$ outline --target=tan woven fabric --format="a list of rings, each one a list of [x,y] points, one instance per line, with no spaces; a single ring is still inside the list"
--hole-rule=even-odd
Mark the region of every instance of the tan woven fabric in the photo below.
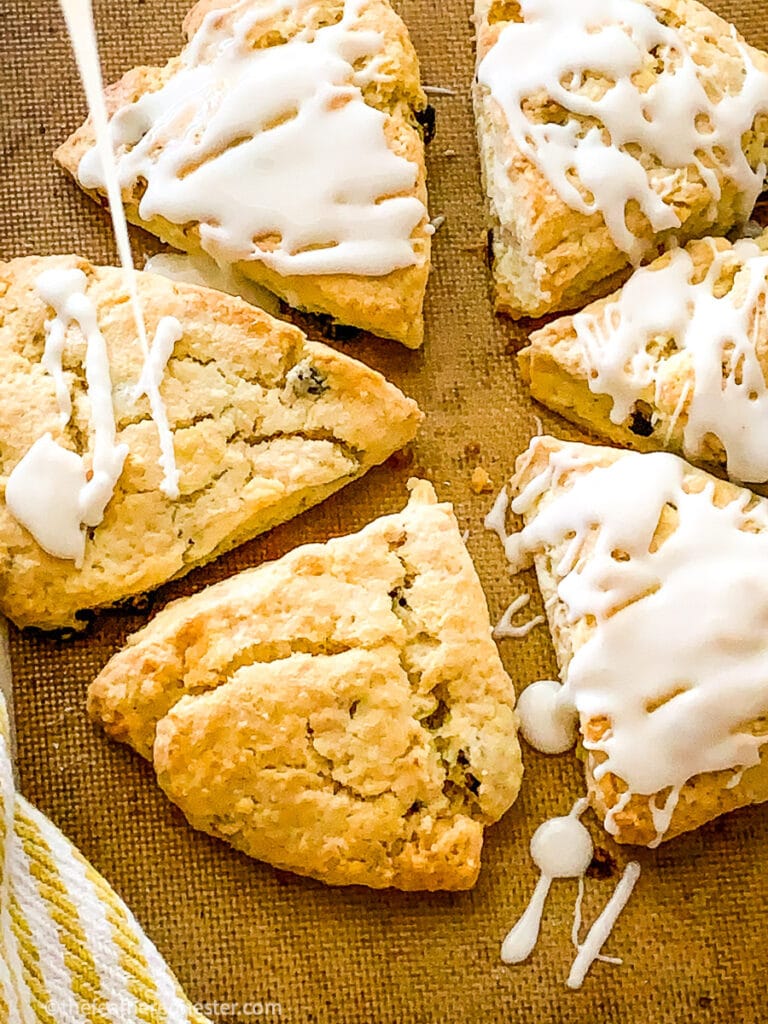
[[[550,759],[525,751],[527,772],[519,802],[487,836],[480,882],[470,894],[423,895],[330,889],[259,864],[190,829],[157,788],[150,768],[127,750],[109,742],[85,719],[85,686],[143,616],[117,612],[100,618],[87,636],[69,643],[12,633],[21,783],[25,794],[66,832],[125,898],[195,1002],[217,1002],[217,1020],[280,1019],[319,1024],[462,1022],[556,1024],[676,1024],[766,1020],[764,907],[768,904],[768,809],[743,811],[653,852],[642,852],[643,876],[605,951],[626,957],[624,967],[596,964],[579,994],[563,986],[573,954],[568,939],[576,883],[558,883],[550,898],[540,945],[528,964],[506,968],[498,958],[500,941],[529,896],[536,878],[526,849],[534,826],[551,813],[563,813],[582,789],[580,768],[571,755]],[[409,460],[401,455],[321,506],[158,594],[159,603],[305,542],[345,533],[399,506],[408,475],[427,475],[442,498],[453,500],[495,616],[523,586],[532,588],[532,613],[542,611],[532,574],[511,584],[498,542],[480,526],[493,494],[473,495],[468,478],[481,463],[499,487],[541,416],[548,431],[574,438],[575,432],[532,404],[519,381],[513,353],[523,337],[512,324],[493,318],[485,253],[485,218],[469,96],[474,53],[469,0],[405,0],[401,7],[421,56],[425,83],[456,88],[455,97],[436,97],[437,134],[428,151],[432,212],[448,218],[434,240],[434,268],[427,299],[427,342],[421,353],[373,340],[338,345],[375,366],[420,402],[428,416]],[[84,106],[62,24],[51,0],[2,0],[0,15],[2,133],[0,152],[0,256],[77,250],[95,261],[115,258],[105,216],[54,166],[49,154],[81,120]],[[97,4],[107,79],[140,62],[159,61],[177,49],[185,0],[104,0]],[[556,671],[548,636],[540,627],[526,640],[501,643],[507,669],[520,685]],[[712,6],[737,22],[752,43],[768,46],[768,12],[764,0],[717,0]],[[589,922],[609,895],[627,855],[611,846],[588,817],[596,838],[619,862],[611,878],[588,880],[585,915]],[[135,252],[147,252],[155,243],[134,232]]]

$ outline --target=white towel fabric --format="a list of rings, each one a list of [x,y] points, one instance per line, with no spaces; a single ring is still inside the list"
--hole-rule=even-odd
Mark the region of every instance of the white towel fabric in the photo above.
[[[10,1024],[208,1024],[207,1020],[189,1004],[172,973],[124,903],[60,831],[16,791],[9,745],[9,723],[5,699],[0,691],[0,1022]]]

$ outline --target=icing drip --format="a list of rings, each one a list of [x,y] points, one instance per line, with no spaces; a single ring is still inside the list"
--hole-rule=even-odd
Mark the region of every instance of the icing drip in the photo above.
[[[552,680],[539,680],[528,685],[518,697],[517,709],[520,720],[520,731],[527,742],[536,749],[545,754],[557,754],[565,752],[574,746],[577,736],[577,717],[574,709],[567,704],[564,691],[559,682]]]
[[[506,528],[506,517],[509,505],[509,496],[505,485],[500,491],[491,509],[486,516],[484,522],[484,527],[496,534],[504,545],[508,536]]]
[[[11,514],[32,533],[44,549],[58,557],[74,559],[78,565],[83,561],[85,537],[82,527],[99,525],[121,473],[128,450],[126,444],[117,444],[109,361],[105,343],[98,326],[95,309],[86,296],[87,279],[81,270],[47,271],[38,278],[37,287],[42,299],[55,310],[55,317],[48,327],[46,339],[63,337],[72,324],[79,328],[86,342],[85,370],[94,440],[91,468],[87,471],[82,456],[66,449],[47,434],[38,440],[14,468],[7,482],[6,501]],[[55,377],[58,391],[61,377]],[[56,368],[60,368],[60,353]]]
[[[136,283],[136,276],[121,195],[121,191],[109,128],[108,119],[104,98],[104,90],[93,17],[91,0],[60,0],[94,127],[96,142],[94,149],[102,169],[102,185],[107,193],[110,214],[120,261],[125,273],[133,313],[143,354],[148,352],[148,340]]]
[[[136,401],[146,394],[150,404],[151,414],[158,430],[161,453],[159,462],[163,472],[163,479],[160,486],[161,491],[170,498],[175,499],[179,498],[179,473],[175,460],[173,433],[169,427],[166,410],[159,391],[164,374],[175,345],[183,336],[183,327],[175,317],[165,316],[159,322],[135,392]]]
[[[149,364],[155,357],[153,352],[158,342],[156,337],[151,352],[138,292],[137,281],[121,194],[121,188],[104,98],[103,83],[94,24],[91,0],[60,0],[86,96],[96,138],[95,149],[108,199],[113,230],[143,356],[147,366],[142,376],[149,383],[146,391],[160,436],[161,456],[160,463],[164,474],[161,489],[169,496],[178,497],[178,476],[166,414],[158,392],[159,380]],[[43,364],[54,378],[63,425],[68,422],[71,412],[70,395],[60,367],[67,324],[58,316],[46,326],[47,338]],[[97,449],[94,456],[94,474],[90,494],[107,494],[104,507],[114,491],[114,482],[110,485],[109,474],[96,486],[98,443],[97,434]],[[168,336],[168,326],[161,321],[157,332],[163,336]],[[92,511],[99,523],[103,515],[103,509]],[[178,328],[177,335],[181,335],[181,326],[174,320]],[[62,275],[60,287],[66,287]],[[66,300],[59,295],[60,304]],[[56,302],[48,302],[56,308]]]
[[[159,88],[117,111],[110,124],[122,189],[131,189],[140,180],[147,183],[138,208],[143,220],[160,216],[178,225],[198,221],[202,247],[219,262],[258,260],[281,275],[336,274],[382,275],[418,262],[410,235],[427,214],[421,201],[410,195],[418,176],[418,166],[389,150],[385,133],[386,115],[366,103],[360,89],[375,78],[383,39],[379,33],[359,27],[361,0],[347,0],[337,24],[306,27],[282,45],[254,48],[250,40],[259,23],[272,16],[299,10],[295,0],[280,0],[268,9],[245,0],[234,7],[234,19],[219,10],[210,11],[183,54],[180,69]],[[86,188],[102,187],[105,179],[96,148],[84,154],[77,174]]]
[[[621,959],[602,955],[601,950],[630,895],[640,872],[640,866],[634,861],[628,865],[610,900],[590,929],[583,943],[578,940],[581,923],[581,910],[584,891],[584,876],[593,858],[594,849],[590,834],[579,819],[587,808],[587,799],[580,799],[568,815],[549,819],[539,826],[530,841],[531,857],[541,873],[527,908],[502,943],[501,958],[506,963],[515,964],[524,961],[532,953],[537,941],[546,900],[554,879],[579,879],[571,937],[577,953],[566,984],[572,988],[579,988],[593,962],[597,960],[620,965]]]
[[[46,325],[46,345],[43,362],[54,378],[64,427],[70,420],[72,401],[61,364],[68,330],[78,328],[86,342],[85,372],[93,438],[93,455],[87,464],[83,456],[63,446],[48,433],[38,439],[11,472],[6,485],[6,504],[13,517],[32,534],[43,549],[58,558],[73,559],[78,567],[82,564],[85,547],[85,527],[95,527],[101,522],[122,472],[129,446],[117,442],[109,359],[106,344],[98,325],[96,311],[86,294],[87,278],[79,269],[45,271],[36,282],[41,297],[56,313]],[[158,388],[175,343],[182,335],[181,323],[171,316],[160,321],[136,389],[135,399],[147,394],[160,441],[160,463],[164,473],[161,489],[168,497],[178,497],[178,478],[173,447],[173,437]]]
[[[586,800],[579,800],[569,815],[550,819],[538,827],[531,840],[530,847],[531,857],[541,873],[529,905],[503,941],[500,958],[506,963],[520,963],[532,953],[537,941],[546,900],[553,880],[563,878],[578,878],[583,876],[593,857],[593,845],[589,833],[579,819],[587,805]]]
[[[625,453],[613,464],[574,474],[567,489],[547,495],[524,530],[506,541],[507,554],[519,569],[531,553],[565,546],[565,553],[552,568],[568,622],[594,621],[594,628],[569,662],[563,696],[585,721],[605,721],[609,725],[601,735],[584,740],[584,746],[602,757],[592,770],[597,781],[610,772],[627,787],[606,818],[606,829],[616,832],[615,817],[635,794],[649,797],[658,844],[668,829],[682,786],[698,774],[733,769],[742,770],[758,763],[760,748],[768,737],[750,733],[748,723],[768,712],[768,650],[764,641],[768,614],[768,586],[762,566],[768,563],[768,507],[745,491],[722,508],[713,504],[715,482],[709,479],[700,491],[693,490],[685,462],[672,455]],[[586,468],[578,446],[566,446],[550,455],[549,466],[532,479],[511,506],[516,513],[531,512],[539,495],[563,482],[571,469]]]
[[[762,187],[765,167],[752,168],[741,148],[742,135],[750,129],[758,112],[768,110],[768,75],[757,69],[733,30],[729,49],[738,53],[745,68],[740,91],[712,101],[700,76],[706,74],[679,31],[658,21],[651,7],[635,0],[580,0],[576,4],[555,0],[519,0],[523,22],[507,24],[479,66],[478,78],[502,108],[517,149],[534,163],[567,205],[584,214],[601,213],[616,246],[637,262],[645,256],[649,247],[634,235],[626,221],[627,205],[635,202],[655,232],[674,230],[682,224],[673,206],[682,173],[691,168],[705,184],[715,204],[721,198],[720,178],[732,179],[741,193],[739,215],[746,220]],[[530,99],[537,103],[542,94],[567,113],[563,119],[535,120],[525,110]]]
[[[209,257],[204,254],[193,255],[171,252],[161,252],[148,259],[143,271],[160,275],[170,280],[210,288],[241,298],[250,304],[258,307],[273,315],[280,313],[280,303],[276,296],[247,278],[234,267],[225,265],[220,267]]]
[[[524,638],[538,625],[545,623],[545,618],[540,615],[535,616],[523,624],[516,626],[512,624],[512,618],[530,602],[530,594],[523,594],[514,599],[504,612],[500,620],[493,630],[493,636],[497,639],[513,638],[517,639]]]
[[[641,871],[640,865],[633,861],[628,863],[609,901],[590,929],[583,943],[578,946],[578,952],[572,966],[566,983],[569,988],[576,989],[580,988],[593,962],[598,959],[616,963],[616,958],[600,957],[600,950],[609,936],[621,912],[628,902]]]
[[[710,433],[719,439],[725,451],[729,474],[740,480],[759,483],[768,480],[768,388],[758,354],[758,345],[768,331],[768,256],[752,241],[744,240],[719,253],[713,244],[713,264],[701,283],[692,283],[695,267],[689,252],[678,249],[664,268],[636,270],[617,298],[597,314],[581,313],[572,319],[589,371],[589,390],[612,397],[611,421],[620,424],[630,416],[634,404],[655,380],[655,405],[659,404],[669,376],[693,369],[693,386],[685,386],[666,432],[670,437],[678,418],[685,412],[683,439],[686,456],[701,457],[705,440]],[[737,270],[732,287],[724,294],[718,294],[718,281],[731,267]],[[659,349],[673,353],[659,364]]]

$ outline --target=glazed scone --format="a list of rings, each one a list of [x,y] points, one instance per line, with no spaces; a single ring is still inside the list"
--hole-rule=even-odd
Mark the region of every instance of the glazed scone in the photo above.
[[[768,799],[768,593],[764,567],[768,552],[768,501],[712,476],[669,453],[644,454],[562,441],[546,436],[535,438],[519,460],[511,488],[513,510],[524,517],[524,530],[507,538],[507,553],[517,570],[533,557],[548,616],[563,682],[562,700],[579,713],[590,802],[618,842],[653,846],[735,808]]]
[[[195,826],[270,864],[331,883],[432,890],[470,888],[478,876],[484,826],[496,821],[515,800],[522,775],[513,689],[492,639],[485,598],[450,505],[438,503],[430,483],[410,481],[411,499],[403,512],[378,519],[358,533],[296,549],[277,561],[245,572],[168,606],[113,657],[89,689],[88,712],[116,739],[130,744],[154,765],[161,786]]]
[[[150,339],[162,318],[175,318],[180,333],[158,385],[178,477],[178,497],[173,497],[161,463],[160,432],[147,398],[134,395],[143,363],[122,270],[95,266],[76,256],[22,258],[0,265],[0,356],[4,368],[0,385],[0,610],[20,626],[34,625],[47,629],[77,626],[79,610],[108,605],[158,586],[315,504],[393,453],[414,437],[421,415],[416,405],[377,373],[323,345],[308,342],[301,331],[232,296],[139,272],[138,289]],[[104,475],[105,447],[118,461],[113,493],[97,525],[75,507],[83,496],[59,470],[79,461],[87,485]],[[76,311],[86,325],[91,315],[98,329],[88,345],[77,321],[64,332],[60,381],[52,363],[42,365],[63,322],[47,301],[62,302],[57,290],[71,290],[67,312]],[[108,365],[106,383],[100,391],[94,378],[101,344]],[[71,417],[65,423],[58,397],[57,382],[71,402]],[[70,512],[71,552],[57,550]],[[95,421],[99,401],[102,417],[114,417],[114,437]]]
[[[614,289],[633,265],[651,260],[663,249],[708,234],[720,236],[747,219],[763,186],[768,153],[768,55],[747,45],[734,28],[696,0],[610,0],[565,4],[555,0],[475,0],[478,68],[474,99],[485,190],[489,198],[493,228],[494,275],[498,310],[520,317],[571,309]]]
[[[530,344],[519,353],[520,366],[535,398],[572,421],[613,442],[646,451],[669,449],[693,462],[754,485],[768,482],[768,386],[768,234],[753,240],[744,239],[732,244],[724,239],[708,238],[662,256],[648,267],[637,270],[623,288],[608,298],[595,302],[576,315],[557,319],[531,335]]]
[[[405,26],[386,0],[223,0],[200,0],[183,22],[187,46],[163,67],[136,67],[106,92],[127,219],[189,254],[205,252],[283,298],[289,304],[418,348],[423,339],[422,307],[430,263],[430,225],[427,210],[424,144],[418,119],[428,103],[420,85],[418,61]],[[55,157],[93,198],[102,201],[105,191],[90,120],[61,145]]]

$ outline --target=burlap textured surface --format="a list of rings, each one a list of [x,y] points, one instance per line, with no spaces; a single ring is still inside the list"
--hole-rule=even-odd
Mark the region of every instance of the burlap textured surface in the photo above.
[[[621,968],[597,963],[579,994],[563,986],[573,953],[568,940],[576,882],[558,882],[551,897],[539,946],[528,964],[505,968],[498,959],[500,941],[523,907],[536,880],[526,847],[535,825],[552,813],[564,813],[581,792],[580,769],[571,756],[548,759],[525,750],[527,772],[521,799],[501,823],[488,832],[480,881],[473,893],[422,895],[331,889],[252,861],[192,829],[157,789],[150,766],[91,727],[84,712],[85,687],[129,632],[145,619],[138,613],[101,615],[85,637],[66,642],[10,631],[18,732],[18,764],[23,792],[68,835],[123,896],[195,1001],[206,1004],[217,1021],[272,1019],[320,1024],[426,1024],[430,1022],[516,1022],[596,1024],[763,1022],[765,1010],[768,808],[740,812],[653,852],[640,852],[644,875],[606,950],[626,958]],[[366,339],[339,346],[380,369],[420,402],[428,418],[410,454],[399,456],[321,506],[157,594],[156,606],[247,566],[281,555],[296,544],[345,533],[404,503],[406,477],[423,473],[457,509],[495,617],[520,590],[533,589],[532,611],[542,610],[532,576],[509,580],[498,542],[481,528],[493,495],[474,496],[469,486],[470,471],[480,463],[499,487],[541,416],[547,429],[571,437],[574,432],[532,405],[518,377],[513,353],[522,336],[513,324],[493,318],[486,261],[485,221],[469,96],[474,51],[468,0],[406,0],[400,5],[422,59],[424,82],[454,88],[456,96],[436,98],[437,134],[429,149],[431,211],[447,217],[435,241],[434,269],[427,297],[427,346],[416,354],[389,342]],[[50,154],[82,117],[84,105],[56,0],[0,0],[2,146],[0,150],[0,256],[76,251],[97,262],[116,257],[106,218],[53,164]],[[133,64],[159,62],[178,49],[186,0],[104,0],[96,5],[106,76],[110,80]],[[527,640],[502,642],[506,666],[519,686],[556,671],[546,631],[537,628]],[[763,0],[719,0],[712,5],[759,45],[768,46],[768,10]],[[628,854],[613,847],[590,821],[598,841],[617,861],[611,877],[588,880],[585,915],[589,922],[608,897]],[[139,257],[157,247],[148,237],[134,231],[134,250]]]

